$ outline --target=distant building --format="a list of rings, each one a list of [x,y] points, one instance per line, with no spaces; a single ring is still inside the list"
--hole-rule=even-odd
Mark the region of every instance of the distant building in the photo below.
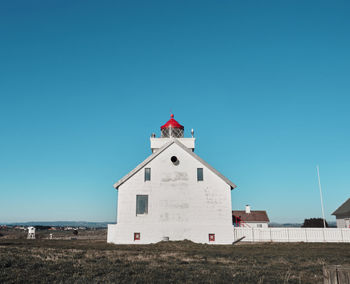
[[[29,228],[28,226],[28,232],[27,239],[33,239],[37,238],[35,236],[35,229],[36,231],[35,227],[30,226]]]
[[[350,198],[342,204],[337,210],[331,214],[336,216],[336,221],[338,229],[339,228],[350,228]]]
[[[266,211],[260,210],[251,210],[250,206],[246,204],[246,209],[244,210],[233,210],[232,212],[232,216],[233,226],[238,227],[242,227],[261,228],[266,228],[268,227],[269,219]]]
[[[150,140],[152,154],[114,185],[118,192],[118,201],[117,224],[109,224],[107,242],[119,244],[145,244],[158,242],[164,240],[189,240],[200,243],[223,244],[231,244],[233,240],[231,205],[231,190],[235,188],[234,184],[194,153],[195,145],[195,139],[191,130],[192,137],[184,138],[184,127],[177,122],[171,114],[171,119],[161,127],[161,137],[157,139],[153,133]]]

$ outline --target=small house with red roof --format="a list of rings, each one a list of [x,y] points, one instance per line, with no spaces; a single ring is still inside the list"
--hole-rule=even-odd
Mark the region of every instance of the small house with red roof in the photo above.
[[[233,210],[232,212],[232,216],[233,226],[235,227],[262,228],[266,228],[268,227],[269,219],[266,211],[262,210],[251,210],[250,206],[248,205],[247,204],[245,210]]]
[[[195,141],[193,129],[190,137],[184,137],[184,127],[174,119],[172,114],[170,120],[160,127],[161,133],[160,138],[152,134],[150,140],[151,155],[114,184],[114,188],[118,190],[117,223],[108,225],[108,231],[107,242],[118,244],[146,244],[158,242],[164,240],[190,240],[198,243],[221,244],[231,244],[233,240],[231,201],[231,190],[237,186],[197,155],[195,153]]]

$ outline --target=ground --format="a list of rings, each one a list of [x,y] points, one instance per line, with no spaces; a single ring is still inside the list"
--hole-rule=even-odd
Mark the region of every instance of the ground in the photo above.
[[[64,282],[105,282],[128,283],[228,283],[322,283],[322,267],[326,264],[350,264],[350,244],[290,243],[274,243],[223,245],[218,246],[195,244],[189,241],[177,242],[165,242],[149,245],[114,245],[106,243],[106,230],[79,232],[78,236],[74,236],[72,232],[54,232],[54,240],[46,239],[51,231],[39,232],[40,239],[34,240],[25,240],[22,232],[14,236],[6,233],[0,239],[0,283],[29,282],[33,283]]]

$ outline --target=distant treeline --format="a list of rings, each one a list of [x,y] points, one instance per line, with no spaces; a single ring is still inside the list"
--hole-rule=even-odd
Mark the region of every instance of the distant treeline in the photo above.
[[[53,226],[47,226],[39,225],[35,225],[33,226],[37,229],[35,230],[47,230],[51,228]]]
[[[325,227],[329,227],[329,226],[326,220],[324,223],[324,219],[320,218],[312,218],[308,219],[305,219],[303,225],[300,227],[307,228],[321,228],[325,226]]]
[[[106,228],[108,224],[112,224],[116,222],[95,222],[75,221],[32,221],[30,222],[20,222],[7,224],[5,225],[12,226],[32,226],[36,227],[40,226],[53,227],[78,227],[99,228]]]

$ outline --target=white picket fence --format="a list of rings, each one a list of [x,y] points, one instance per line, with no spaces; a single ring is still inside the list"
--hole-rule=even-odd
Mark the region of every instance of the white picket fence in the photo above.
[[[234,239],[235,241],[243,237],[246,237],[241,241],[248,242],[350,242],[350,228],[255,228],[233,227],[234,235]]]

